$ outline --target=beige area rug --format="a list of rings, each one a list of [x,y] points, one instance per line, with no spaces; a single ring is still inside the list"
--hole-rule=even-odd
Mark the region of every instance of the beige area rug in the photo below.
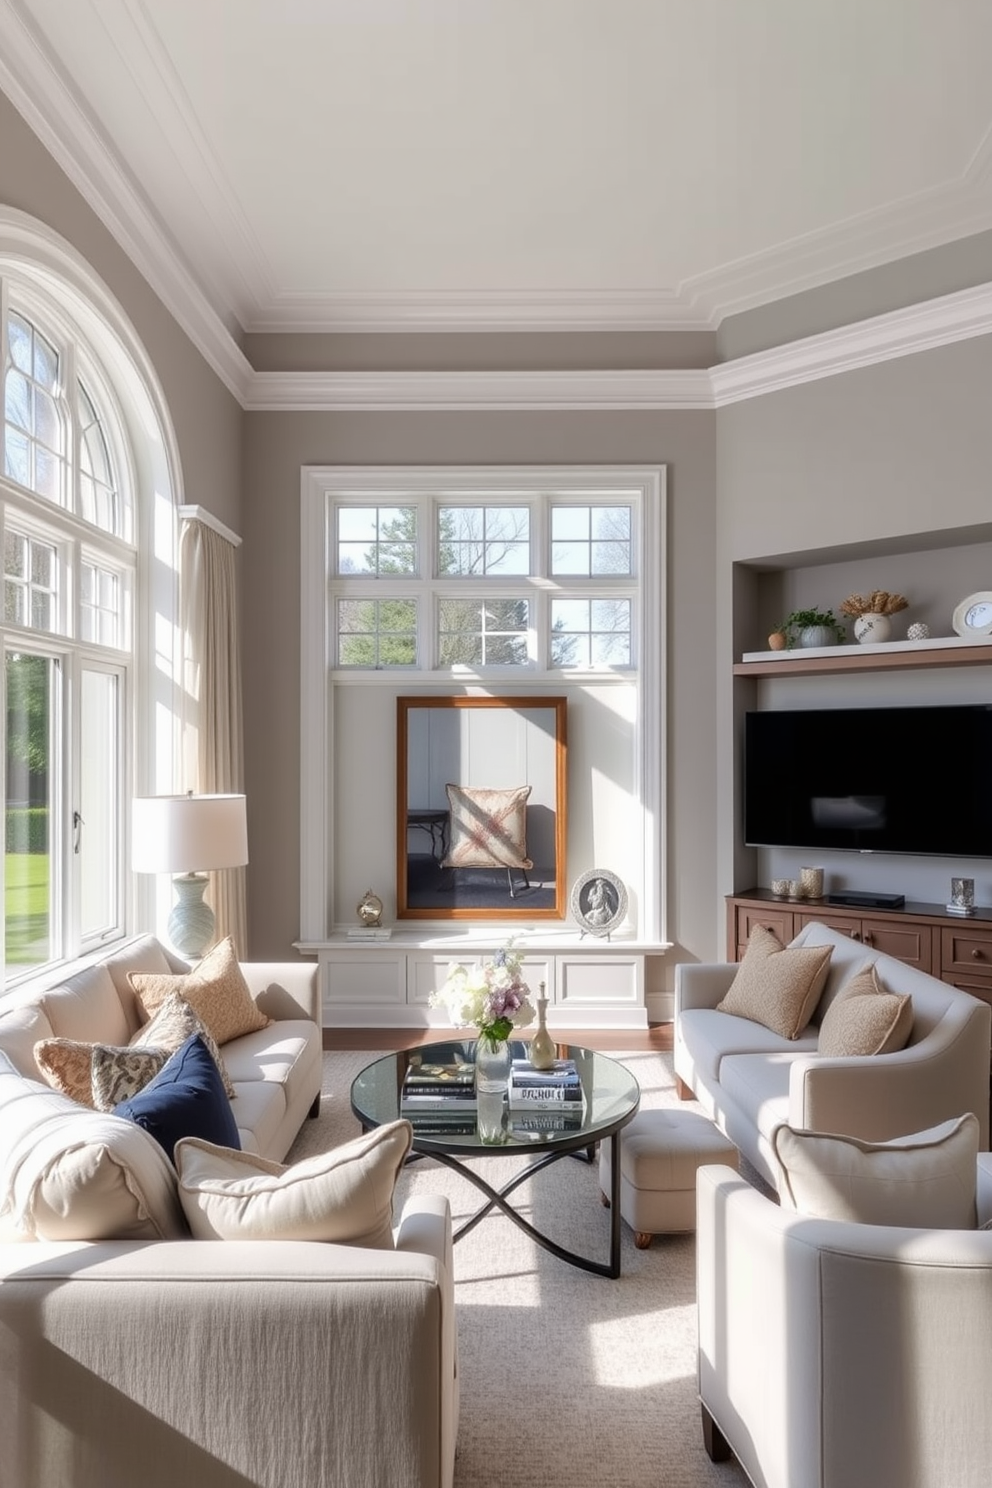
[[[696,1384],[695,1247],[693,1236],[657,1237],[648,1251],[636,1250],[630,1230],[623,1225],[622,1277],[610,1280],[582,1272],[537,1247],[511,1222],[499,1214],[489,1216],[454,1247],[461,1375],[461,1412],[454,1488],[616,1488],[655,1484],[665,1488],[743,1488],[747,1480],[736,1462],[713,1465],[703,1449]],[[599,1259],[607,1258],[609,1217],[599,1198],[598,1169],[569,1157],[522,1185],[514,1197],[523,1215],[566,1247]],[[325,1149],[359,1133],[348,1102],[351,1080],[376,1054],[350,1051],[326,1054],[322,1110],[318,1121],[305,1123],[288,1161]],[[426,1189],[448,1194],[456,1226],[476,1211],[483,1196],[463,1178],[430,1160],[419,1160],[404,1170],[397,1192],[397,1213],[409,1191]],[[634,1072],[642,1088],[642,1109],[677,1104],[670,1053],[613,1054]],[[481,1160],[486,1178],[498,1187],[527,1158],[487,1157]]]

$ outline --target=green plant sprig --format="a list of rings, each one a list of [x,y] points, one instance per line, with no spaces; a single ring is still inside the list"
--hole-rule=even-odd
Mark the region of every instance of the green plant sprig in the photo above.
[[[846,641],[846,633],[844,629],[844,622],[836,617],[832,610],[821,611],[813,608],[792,611],[777,629],[786,636],[786,645],[791,649],[794,645],[799,632],[809,627],[824,627],[830,629],[836,637],[839,645]]]

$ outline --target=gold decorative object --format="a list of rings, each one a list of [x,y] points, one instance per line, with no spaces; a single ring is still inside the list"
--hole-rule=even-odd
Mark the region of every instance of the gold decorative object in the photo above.
[[[357,913],[360,924],[368,929],[381,927],[382,922],[383,905],[381,899],[368,888],[357,908]]]
[[[530,1042],[528,1052],[530,1064],[539,1071],[554,1068],[556,1056],[556,1047],[546,1026],[547,998],[544,991],[546,985],[542,980],[539,984],[538,996],[536,1001],[538,1017],[538,1026]]]

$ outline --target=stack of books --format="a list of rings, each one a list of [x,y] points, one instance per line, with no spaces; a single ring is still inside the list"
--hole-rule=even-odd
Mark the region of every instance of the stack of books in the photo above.
[[[444,1064],[428,1063],[411,1064],[406,1073],[401,1093],[401,1111],[405,1116],[428,1112],[433,1116],[456,1115],[463,1120],[476,1109],[474,1066],[471,1062],[453,1060]]]
[[[512,1060],[509,1088],[509,1106],[514,1120],[523,1113],[556,1113],[569,1116],[572,1121],[578,1113],[578,1124],[581,1124],[583,1098],[581,1085],[575,1061],[571,1059],[557,1059],[549,1070],[538,1070],[526,1059]]]

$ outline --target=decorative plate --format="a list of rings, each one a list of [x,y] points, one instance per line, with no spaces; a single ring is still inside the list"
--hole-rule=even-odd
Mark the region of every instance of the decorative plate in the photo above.
[[[627,914],[628,898],[626,887],[615,874],[607,870],[589,870],[577,879],[571,890],[570,909],[573,917],[585,933],[600,936],[609,936],[623,921]]]
[[[964,597],[954,610],[952,621],[954,631],[962,637],[974,638],[992,635],[992,591],[980,591]]]

